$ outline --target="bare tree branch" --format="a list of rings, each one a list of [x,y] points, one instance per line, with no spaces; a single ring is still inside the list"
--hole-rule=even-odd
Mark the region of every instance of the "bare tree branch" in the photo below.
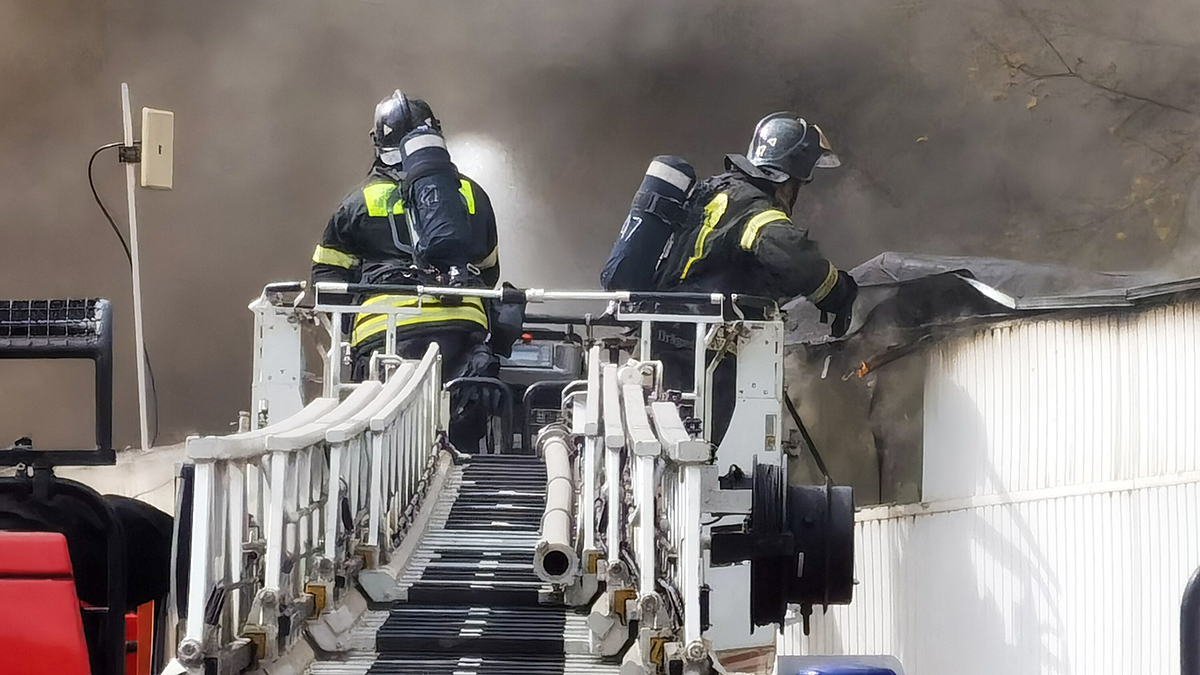
[[[1001,56],[1008,66],[1030,77],[1032,81],[1063,78],[1072,78],[1099,90],[1115,95],[1153,105],[1169,110],[1195,116],[1200,116],[1197,112],[1168,102],[1130,92],[1098,81],[1082,74],[1072,67],[1062,53],[1034,19],[1025,10],[1021,10],[1021,15],[1055,55],[1065,72],[1041,73],[1022,63],[1013,63],[996,45],[990,44]]]
[[[1068,74],[1075,75],[1075,71],[1068,63],[1062,54],[1053,43],[1035,20],[1030,16],[1026,10],[1022,9],[1020,12],[1022,16],[1038,34],[1049,48],[1052,50]]]

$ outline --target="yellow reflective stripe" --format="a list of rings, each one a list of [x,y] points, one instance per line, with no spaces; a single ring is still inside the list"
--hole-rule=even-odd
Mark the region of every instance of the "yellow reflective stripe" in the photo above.
[[[831,263],[829,263],[829,271],[821,285],[812,293],[808,295],[808,299],[813,303],[818,303],[824,300],[828,296],[835,286],[839,278],[839,273],[837,268]]]
[[[376,217],[387,217],[387,203],[396,189],[396,185],[388,182],[373,183],[363,188],[363,194],[369,216]],[[397,199],[393,209],[393,215],[402,215],[404,211],[402,200]]]
[[[460,192],[464,197],[469,214],[475,215],[476,211],[475,199],[471,183],[465,179],[461,179]]]
[[[371,297],[361,304],[362,307],[372,307],[382,305],[399,308],[416,307],[421,299],[414,296],[404,296],[384,294]],[[475,307],[481,311],[483,310],[483,304],[481,299],[468,297],[462,299],[462,304],[454,306],[468,306]],[[421,303],[424,308],[442,306],[436,298],[425,297]]]
[[[364,200],[366,204],[368,215],[374,217],[387,217],[387,203],[396,189],[396,184],[383,182],[369,185],[363,188]],[[463,178],[460,185],[460,192],[463,196],[469,213],[473,215],[476,211],[476,204],[472,184]],[[404,213],[403,201],[398,199],[393,207],[393,215],[400,215]]]
[[[480,270],[489,269],[497,265],[498,261],[498,246],[493,248],[491,252],[481,261],[475,264]]]
[[[403,307],[412,307],[417,305],[419,298],[411,296],[397,296],[384,294],[373,296],[360,304],[364,307],[383,305],[400,308]],[[429,302],[437,304],[436,300],[429,300]],[[359,316],[361,321],[362,315]]]
[[[706,254],[704,247],[707,239],[726,211],[728,204],[728,195],[724,193],[719,193],[705,206],[702,226],[696,240],[693,255],[687,262],[681,274],[680,279],[686,279],[692,265],[703,258]]]
[[[358,259],[355,257],[335,249],[318,245],[315,250],[312,259],[312,263],[334,266],[349,269],[357,265]]]
[[[760,231],[765,226],[777,222],[788,220],[788,216],[783,212],[779,210],[768,210],[760,213],[751,218],[744,227],[742,236],[740,242],[741,247],[745,250],[751,251]]]
[[[488,329],[486,317],[480,310],[470,307],[452,307],[423,308],[421,314],[413,316],[398,316],[396,324],[398,330],[428,323],[441,323],[453,321],[463,321],[477,324],[484,329]],[[387,324],[386,316],[380,315],[375,315],[371,319],[355,326],[352,336],[352,344],[357,345],[368,339],[386,330]]]
[[[461,305],[443,306],[433,299],[425,299],[421,307],[420,315],[397,315],[396,320],[397,329],[438,322],[463,321],[479,324],[485,330],[488,326],[487,318],[481,300],[474,298],[466,298]],[[352,344],[357,345],[365,340],[386,330],[387,326],[387,315],[375,314],[360,314],[356,320],[352,336]],[[363,303],[363,307],[384,305],[396,307],[416,307],[418,299],[413,297],[383,295],[373,297]]]

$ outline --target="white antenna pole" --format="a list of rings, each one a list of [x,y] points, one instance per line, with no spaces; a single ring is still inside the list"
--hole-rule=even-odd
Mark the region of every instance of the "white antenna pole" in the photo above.
[[[132,260],[132,273],[137,372],[141,443],[142,449],[147,450],[151,448],[149,429],[146,386],[147,382],[142,313],[142,302],[140,276],[140,266],[135,198],[135,163],[126,163],[130,247]],[[134,142],[129,90],[127,82],[121,84],[125,147],[133,146]]]

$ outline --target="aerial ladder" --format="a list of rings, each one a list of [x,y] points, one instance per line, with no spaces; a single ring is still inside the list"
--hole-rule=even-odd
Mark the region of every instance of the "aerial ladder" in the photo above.
[[[220,674],[551,673],[690,674],[768,670],[777,632],[797,605],[805,618],[814,606],[849,602],[853,585],[853,510],[850,489],[831,485],[789,486],[783,428],[783,323],[774,303],[738,296],[645,293],[283,283],[269,285],[255,302],[253,408],[236,434],[190,437],[180,472],[172,616],[163,641],[166,673]],[[528,314],[526,338],[506,367],[524,373],[521,393],[502,380],[471,384],[505,388],[495,452],[462,454],[446,442],[450,390],[462,383],[444,382],[436,343],[416,361],[396,357],[396,318],[420,310],[420,299],[459,297],[538,306],[596,306],[594,313]],[[329,299],[380,293],[413,295],[418,305],[370,309],[387,317],[387,339],[362,382],[346,380],[347,350],[341,339],[342,317],[361,310]],[[694,335],[691,390],[670,390],[651,336],[665,323]],[[736,362],[736,390],[723,439],[713,443],[713,374],[723,362]],[[314,334],[321,356],[316,378],[307,373]],[[551,391],[557,408],[534,410],[532,401]]]

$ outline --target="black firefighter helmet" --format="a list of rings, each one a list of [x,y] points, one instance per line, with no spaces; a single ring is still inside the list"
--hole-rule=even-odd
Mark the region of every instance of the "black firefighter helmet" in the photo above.
[[[812,180],[815,168],[834,168],[840,166],[840,159],[833,151],[828,139],[817,125],[809,123],[798,114],[790,112],[778,112],[767,116],[758,123],[745,158],[753,168],[748,167],[743,159],[730,155],[729,161],[745,172],[778,183],[786,182],[790,178],[795,178],[806,184]]]
[[[398,165],[401,160],[400,146],[403,138],[414,129],[425,126],[441,132],[440,122],[434,115],[429,105],[422,99],[410,98],[397,89],[388,97],[379,102],[375,108],[373,129],[371,135],[378,157],[387,165]]]

